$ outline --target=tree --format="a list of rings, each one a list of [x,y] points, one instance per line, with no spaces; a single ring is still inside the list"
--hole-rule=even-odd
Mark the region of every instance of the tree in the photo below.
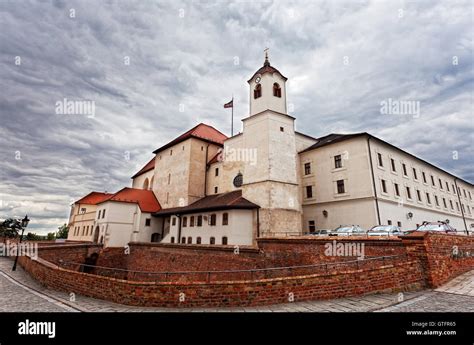
[[[58,227],[58,232],[56,234],[56,238],[59,239],[67,239],[68,235],[69,227],[65,224],[61,225],[63,226]]]
[[[9,238],[14,238],[18,237],[22,229],[20,221],[12,218],[9,218],[5,220],[0,224],[0,237],[3,237],[4,239]]]
[[[49,233],[47,235],[47,240],[50,241],[55,239],[55,233],[53,232]]]
[[[26,240],[31,241],[37,241],[42,239],[41,237],[36,234],[29,232],[28,232],[26,236]]]

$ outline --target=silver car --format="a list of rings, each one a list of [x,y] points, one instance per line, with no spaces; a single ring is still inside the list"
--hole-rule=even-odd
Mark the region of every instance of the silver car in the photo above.
[[[332,231],[329,235],[332,236],[358,236],[365,235],[366,231],[359,226],[357,225],[342,225]]]
[[[420,231],[437,232],[449,234],[456,234],[457,230],[447,223],[445,222],[439,221],[437,222],[425,222],[416,229],[416,231]]]
[[[403,233],[400,228],[400,227],[393,225],[379,225],[372,227],[367,233],[368,236],[398,236],[403,235]]]

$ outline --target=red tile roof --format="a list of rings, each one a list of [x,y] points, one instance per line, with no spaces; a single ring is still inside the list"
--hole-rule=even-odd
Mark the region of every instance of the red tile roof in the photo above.
[[[86,204],[95,205],[103,201],[113,195],[114,194],[108,193],[96,192],[92,192],[75,202],[77,204]]]
[[[101,202],[111,201],[120,202],[134,203],[138,204],[142,212],[156,212],[162,209],[155,195],[152,191],[148,190],[136,189],[126,187]]]
[[[231,192],[218,194],[207,196],[187,206],[164,209],[156,213],[157,216],[162,216],[172,214],[183,214],[216,210],[237,209],[253,209],[260,208],[259,206],[242,197],[242,190],[237,190]]]
[[[131,177],[132,179],[144,173],[154,169],[155,163],[155,157],[154,157],[144,166],[136,173]]]
[[[202,140],[220,145],[223,145],[223,143],[228,137],[213,127],[203,123],[201,123],[191,129],[173,140],[167,144],[161,147],[154,151],[155,154],[165,149],[175,145],[179,143],[192,137],[197,138]]]

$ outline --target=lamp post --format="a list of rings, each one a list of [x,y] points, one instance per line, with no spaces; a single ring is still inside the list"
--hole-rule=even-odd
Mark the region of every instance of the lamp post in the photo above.
[[[24,219],[22,219],[21,224],[22,231],[20,239],[18,245],[17,244],[16,256],[12,270],[12,271],[16,271],[17,263],[19,255],[20,247],[24,233],[26,227],[27,227],[30,220],[27,216],[26,214]]]

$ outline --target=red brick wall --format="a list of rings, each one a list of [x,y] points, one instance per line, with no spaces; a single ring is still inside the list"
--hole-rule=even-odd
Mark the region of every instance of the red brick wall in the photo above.
[[[61,269],[41,259],[35,261],[23,256],[19,262],[31,275],[47,287],[68,292],[72,292],[91,297],[104,299],[123,304],[145,306],[170,307],[206,307],[229,306],[255,306],[289,302],[290,293],[296,301],[337,298],[362,294],[379,291],[403,291],[421,288],[423,279],[420,265],[416,260],[387,265],[374,269],[347,270],[343,272],[294,277],[267,279],[252,281],[209,283],[176,283],[134,282]],[[184,301],[180,301],[180,297],[184,297]]]
[[[403,242],[407,249],[409,256],[418,259],[423,267],[426,284],[431,287],[437,287],[445,283],[458,275],[468,271],[474,269],[474,236],[451,235],[416,232],[403,238]],[[470,256],[458,257],[453,257],[453,247],[457,245],[458,253],[463,254],[470,253]]]
[[[87,244],[65,244],[61,245],[57,245],[47,246],[43,245],[38,247],[38,256],[50,262],[57,264],[61,259],[65,262],[71,262],[84,263],[86,257],[94,252],[98,252],[102,246],[101,245]]]

